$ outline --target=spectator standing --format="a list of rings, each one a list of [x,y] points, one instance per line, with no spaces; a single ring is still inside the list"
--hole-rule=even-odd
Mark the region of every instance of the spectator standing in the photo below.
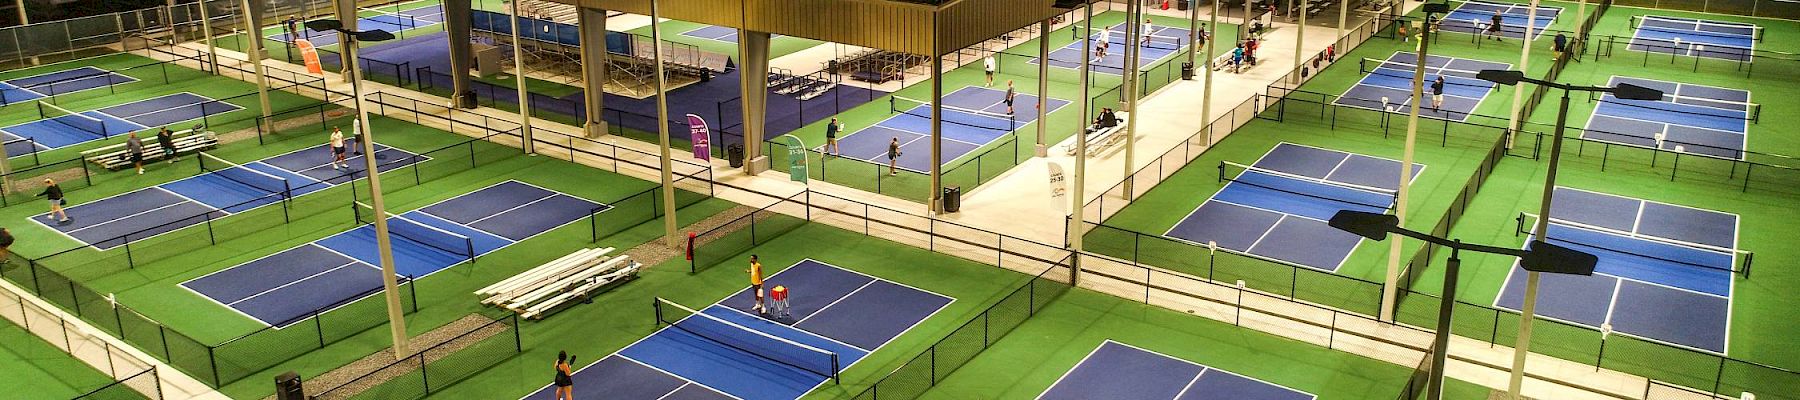
[[[128,134],[127,144],[129,155],[136,169],[137,174],[141,175],[145,172],[142,165],[143,157],[143,145],[141,140],[137,135],[135,131]]]
[[[997,68],[997,64],[994,56],[991,54],[983,58],[986,81],[985,87],[990,87],[993,85]]]

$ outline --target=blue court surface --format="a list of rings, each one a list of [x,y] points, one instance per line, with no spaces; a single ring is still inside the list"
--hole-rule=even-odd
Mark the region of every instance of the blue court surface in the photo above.
[[[175,124],[242,109],[238,106],[192,93],[182,92],[74,114],[54,116],[26,123],[0,128],[0,138],[8,142],[8,154],[16,155],[64,147],[157,127],[169,127],[173,130],[189,128]],[[29,137],[36,144],[13,141]]]
[[[1006,115],[1005,89],[967,87],[942,96],[943,108],[942,140],[943,164],[948,165],[960,158],[1036,120],[1037,96],[1020,93],[1015,95],[1015,115]],[[930,158],[931,106],[902,99],[893,101],[914,105],[866,128],[854,130],[839,139],[841,157],[887,165],[889,142],[896,138],[900,144],[900,156],[896,164],[899,169],[926,174],[931,168]],[[1070,102],[1051,98],[1046,101],[1049,108],[1046,113],[1054,112]],[[824,153],[822,144],[813,150]]]
[[[1754,24],[1651,15],[1633,17],[1636,29],[1627,49],[1636,51],[1704,57],[1737,61],[1751,61],[1755,44],[1760,38],[1760,27]]]
[[[363,30],[379,29],[395,33],[406,30],[430,26],[444,22],[444,12],[439,4],[415,9],[398,11],[386,10],[359,9],[359,17],[356,29]],[[296,25],[304,32],[297,33],[302,38],[307,39],[315,46],[325,46],[337,43],[338,34],[334,32],[322,32],[310,30],[302,22]],[[293,41],[283,27],[280,33],[265,36],[271,40],[288,43]]]
[[[1107,339],[1037,398],[1041,400],[1115,399],[1120,400],[1189,400],[1212,399],[1250,400],[1312,400],[1315,395],[1253,378],[1214,368]]]
[[[191,177],[68,207],[66,211],[73,221],[67,224],[58,224],[36,217],[33,221],[51,228],[77,241],[103,251],[216,219],[268,205],[335,186],[361,177],[364,169],[360,155],[347,158],[350,169],[333,169],[330,165],[332,157],[324,144],[236,166],[221,166]],[[386,171],[429,159],[400,149],[377,145],[379,170]]]
[[[605,210],[608,206],[519,181],[507,181],[389,218],[393,258],[397,273],[405,280],[414,280],[461,263]],[[181,286],[233,309],[246,316],[272,326],[283,327],[373,293],[382,287],[376,238],[372,224],[363,226],[185,282]]]
[[[1429,56],[1425,68],[1425,87],[1423,93],[1427,100],[1421,109],[1421,116],[1458,121],[1465,121],[1497,84],[1475,78],[1477,72],[1484,69],[1510,69],[1510,64],[1440,56]],[[1338,105],[1401,113],[1410,112],[1411,97],[1416,55],[1408,52],[1396,52],[1385,60],[1364,59],[1362,69],[1366,75],[1333,102]],[[1432,95],[1430,85],[1439,75],[1445,79],[1443,107],[1434,109],[1429,101]]]
[[[720,26],[709,25],[682,32],[681,35],[698,38],[733,43],[738,43],[738,30],[731,28]],[[771,39],[783,37],[784,35],[772,34]]]
[[[847,368],[952,303],[952,298],[808,259],[767,278],[765,287],[785,286],[790,290],[791,318],[769,319],[752,314],[752,290],[747,288],[580,370],[574,375],[576,399],[701,399],[794,400],[832,379],[830,375]],[[552,400],[553,389],[549,385],[521,399]]]
[[[1553,193],[1552,218],[1547,235],[1549,241],[1600,257],[1594,276],[1542,274],[1536,312],[1545,317],[1599,329],[1610,325],[1613,332],[1722,355],[1727,351],[1731,302],[1737,258],[1738,215],[1569,188],[1560,187]],[[1527,274],[1515,264],[1494,306],[1515,310],[1521,307]]]
[[[1498,12],[1502,18],[1500,36],[1510,38],[1524,38],[1527,25],[1532,26],[1533,40],[1542,36],[1544,31],[1562,11],[1561,7],[1538,6],[1536,19],[1530,19],[1531,6],[1527,4],[1501,3],[1477,1],[1466,1],[1440,20],[1440,29],[1447,31],[1474,34],[1483,34],[1492,23],[1492,17]]]
[[[63,94],[71,93],[125,83],[137,82],[135,78],[91,66],[83,66],[49,73],[0,81],[0,106]]]
[[[1613,76],[1607,86],[1628,83],[1664,91],[1664,100],[1656,101],[1618,99],[1609,93],[1602,96],[1585,128],[1584,138],[1647,147],[1733,159],[1743,159],[1748,125],[1760,113],[1759,106],[1749,102],[1751,91],[1638,78]]]
[[[1084,58],[1091,60],[1090,66],[1095,73],[1123,75],[1126,46],[1128,39],[1124,22],[1110,26],[1108,33],[1096,32],[1092,34],[1096,47],[1100,46],[1103,33],[1107,36],[1104,40],[1109,44],[1105,57],[1095,59],[1094,54],[1083,51],[1085,40],[1079,40],[1080,29],[1072,29],[1071,34],[1076,36],[1076,41],[1049,52],[1050,66],[1071,69],[1080,68]],[[1139,56],[1139,65],[1143,70],[1153,67],[1154,63],[1183,49],[1191,35],[1188,29],[1153,24],[1150,33],[1151,39],[1142,46]],[[1034,57],[1029,63],[1034,65],[1039,61]]]
[[[1394,205],[1401,165],[1398,161],[1282,142],[1264,155],[1241,174],[1220,176],[1232,181],[1166,232],[1166,236],[1204,246],[1210,242],[1228,251],[1334,273],[1361,242],[1361,237],[1327,226],[1326,221],[1339,210],[1385,213]],[[1414,164],[1414,180],[1425,166]]]

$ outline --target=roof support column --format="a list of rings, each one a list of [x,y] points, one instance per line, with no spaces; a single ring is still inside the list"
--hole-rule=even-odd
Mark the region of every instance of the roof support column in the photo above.
[[[447,73],[451,78],[454,94],[452,95],[453,103],[459,106],[465,104],[472,105],[477,104],[477,100],[465,96],[471,97],[468,73],[473,56],[470,44],[470,36],[472,12],[472,5],[470,1],[443,1],[442,5],[445,13],[445,28],[449,45],[450,69]]]
[[[765,139],[765,122],[771,37],[769,33],[740,29],[738,33],[739,51],[741,62],[739,66],[742,113],[742,130],[745,156],[744,173],[755,174],[769,168],[767,155],[762,152],[766,148],[760,145]]]
[[[607,133],[608,129],[607,123],[604,119],[604,86],[608,79],[608,51],[606,39],[606,26],[607,18],[605,10],[582,7],[578,13],[578,26],[582,27],[580,31],[580,57],[582,70],[586,120],[584,126],[586,136],[590,138],[598,137]]]

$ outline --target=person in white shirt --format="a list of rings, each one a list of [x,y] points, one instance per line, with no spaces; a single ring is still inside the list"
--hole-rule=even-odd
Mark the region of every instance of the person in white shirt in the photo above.
[[[1140,46],[1146,46],[1149,44],[1150,36],[1154,30],[1151,19],[1146,17],[1142,24],[1141,31],[1139,32],[1140,36]]]
[[[334,169],[344,168],[348,168],[346,160],[346,145],[344,136],[339,128],[334,127],[329,138],[329,146],[333,156],[332,165]]]
[[[1104,29],[1099,34],[1099,36],[1096,40],[1095,48],[1096,56],[1094,62],[1101,62],[1106,56],[1110,41],[1111,34],[1110,29]]]
[[[994,56],[990,54],[984,58],[984,68],[986,79],[985,87],[991,87],[994,83],[997,66]]]

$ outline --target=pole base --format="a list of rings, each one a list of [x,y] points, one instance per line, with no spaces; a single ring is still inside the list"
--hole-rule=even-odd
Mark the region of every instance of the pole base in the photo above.
[[[1045,144],[1036,144],[1035,149],[1035,157],[1043,158],[1048,156],[1048,152],[1049,146]]]
[[[747,161],[745,165],[745,173],[748,175],[756,175],[761,173],[770,169],[768,156],[760,156]]]

